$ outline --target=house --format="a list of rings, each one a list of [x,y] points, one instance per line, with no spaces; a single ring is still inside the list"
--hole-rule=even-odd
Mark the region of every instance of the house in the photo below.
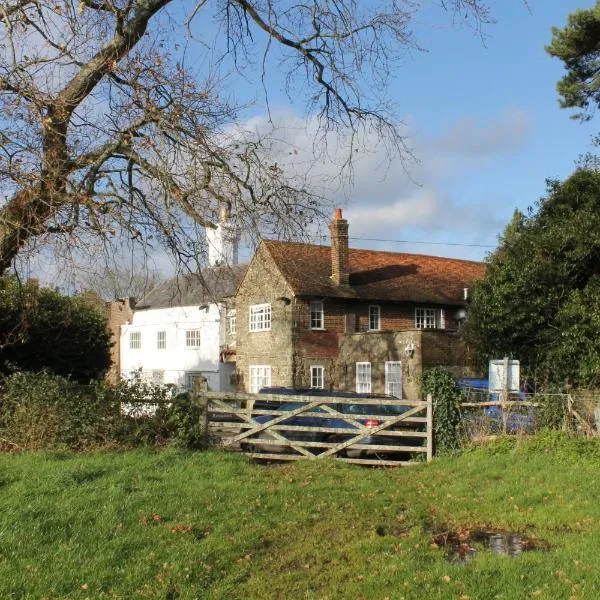
[[[177,277],[166,282],[153,290],[137,304],[129,322],[121,326],[120,345],[120,374],[130,377],[140,374],[142,379],[157,384],[174,384],[180,389],[191,389],[194,379],[201,378],[211,391],[229,390],[235,386],[234,375],[235,363],[228,359],[233,350],[226,347],[226,329],[235,325],[234,313],[227,314],[226,299],[233,296],[247,266],[237,264],[237,233],[229,223],[227,212],[223,212],[217,230],[207,231],[209,266],[198,273]]]
[[[418,376],[425,367],[441,365],[451,368],[459,375],[468,370],[466,351],[458,332],[461,322],[465,319],[469,289],[484,272],[484,264],[471,261],[413,254],[354,249],[348,246],[348,223],[337,208],[331,226],[332,247],[290,242],[262,241],[236,293],[237,326],[236,330],[238,383],[241,389],[253,392],[267,385],[320,388],[389,394],[413,400],[419,396]]]

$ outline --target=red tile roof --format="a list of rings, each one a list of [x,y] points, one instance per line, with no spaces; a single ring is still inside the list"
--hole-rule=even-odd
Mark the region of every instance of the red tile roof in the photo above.
[[[300,243],[275,241],[263,242],[284,277],[298,296],[316,296],[372,300],[405,301],[441,304],[464,304],[462,288],[468,288],[485,273],[485,265],[479,262],[423,255],[355,249],[349,249],[350,287],[335,287],[331,281],[331,247]]]

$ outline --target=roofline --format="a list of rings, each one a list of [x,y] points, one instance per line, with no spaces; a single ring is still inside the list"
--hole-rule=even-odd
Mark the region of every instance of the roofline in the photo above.
[[[443,256],[423,254],[404,252],[398,252],[383,250],[374,250],[363,248],[349,247],[350,252],[356,251],[397,256],[399,255],[410,256],[425,258],[436,258],[442,260],[466,263],[476,265],[486,265],[485,261],[475,261],[467,259],[455,258]],[[261,243],[270,244],[293,244],[299,246],[308,246],[316,248],[331,249],[331,245],[312,244],[294,241],[272,240],[262,240]]]

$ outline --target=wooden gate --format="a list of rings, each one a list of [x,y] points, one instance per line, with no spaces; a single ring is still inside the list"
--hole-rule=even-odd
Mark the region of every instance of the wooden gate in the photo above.
[[[262,459],[275,460],[319,459],[329,457],[352,463],[393,466],[413,464],[412,457],[425,455],[428,461],[432,458],[432,429],[433,411],[431,397],[426,401],[413,401],[385,398],[363,398],[328,396],[253,394],[219,392],[207,393],[209,421],[209,433],[220,436],[223,446],[239,446],[249,457]]]

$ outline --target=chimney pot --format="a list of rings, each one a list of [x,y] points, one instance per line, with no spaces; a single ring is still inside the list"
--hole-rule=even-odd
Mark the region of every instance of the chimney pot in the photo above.
[[[342,209],[340,208],[335,208],[334,219],[335,220],[339,220],[343,218],[342,215]]]

